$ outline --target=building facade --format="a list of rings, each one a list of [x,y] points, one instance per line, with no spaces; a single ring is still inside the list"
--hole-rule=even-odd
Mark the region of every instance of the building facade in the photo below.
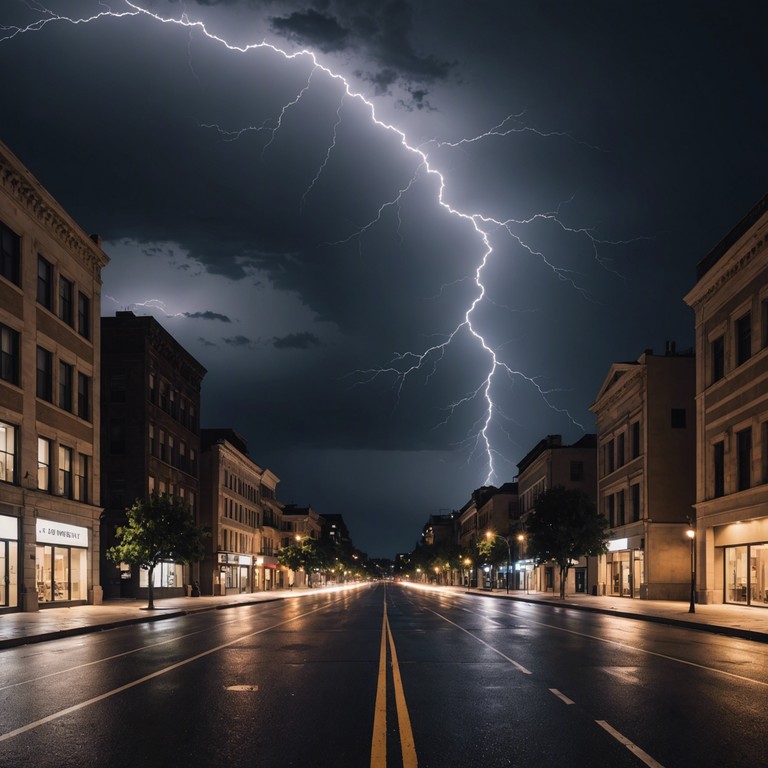
[[[696,464],[696,515],[697,595],[700,602],[768,607],[768,194],[736,226],[697,266],[697,283],[684,300],[695,310],[696,348],[696,421],[698,433]]]
[[[685,532],[690,528],[695,496],[695,464],[696,436],[694,415],[695,359],[692,352],[677,354],[674,343],[668,343],[665,355],[655,355],[648,349],[633,363],[617,363],[612,365],[591,408],[596,417],[598,436],[598,507],[609,522],[608,555],[599,557],[598,593],[631,598],[677,600],[689,599],[691,582],[690,541]]]
[[[563,445],[561,435],[550,435],[540,441],[518,464],[518,488],[520,503],[520,532],[524,527],[526,518],[532,513],[536,500],[541,493],[555,486],[581,490],[595,503],[596,497],[597,477],[596,434],[587,434],[571,445]],[[559,569],[553,564],[536,565],[527,555],[525,539],[519,540],[518,559],[516,563],[516,587],[531,591],[560,592]],[[568,573],[566,591],[581,593],[592,592],[597,582],[597,567],[595,558],[581,558]]]
[[[202,429],[201,434],[200,488],[200,520],[202,525],[210,530],[211,535],[206,541],[206,555],[200,566],[200,586],[202,595],[220,595],[253,592],[258,589],[258,574],[256,568],[256,557],[263,512],[261,505],[261,485],[263,470],[249,458],[246,439],[231,429]]]
[[[99,403],[100,331],[98,320],[101,290],[101,271],[108,261],[97,238],[87,236],[11,152],[0,143],[0,612],[83,603],[101,604],[102,594],[99,575],[100,509]]]
[[[277,557],[278,552],[282,545],[282,519],[283,505],[277,498],[277,487],[280,480],[271,470],[263,470],[260,489],[262,508],[262,523],[259,529],[256,546],[256,585],[258,590],[270,590],[282,588],[289,586],[287,569],[281,567],[278,562]]]
[[[106,597],[146,597],[148,588],[147,571],[127,564],[113,564],[104,554],[116,542],[116,529],[126,522],[125,510],[137,499],[147,499],[153,492],[177,497],[186,502],[199,522],[200,388],[206,369],[176,341],[154,318],[126,311],[101,319],[102,365],[102,479],[104,514],[102,529],[102,580]],[[155,597],[182,596],[199,577],[197,564],[185,566],[167,561],[154,570]]]

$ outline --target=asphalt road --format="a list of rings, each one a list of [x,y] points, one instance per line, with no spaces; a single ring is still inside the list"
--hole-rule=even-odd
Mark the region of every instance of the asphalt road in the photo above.
[[[765,714],[768,710],[768,645],[669,626],[548,606],[474,597],[389,583],[204,613],[0,651],[0,766],[7,768],[230,766],[337,768],[528,766],[533,768],[655,766],[758,766],[768,764]]]

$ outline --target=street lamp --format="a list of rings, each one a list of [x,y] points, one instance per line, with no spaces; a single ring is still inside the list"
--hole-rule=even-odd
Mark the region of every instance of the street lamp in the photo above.
[[[686,534],[690,540],[690,557],[691,579],[690,598],[689,613],[695,613],[695,542],[696,532],[691,525],[686,531]]]
[[[509,541],[506,537],[499,536],[496,538],[501,538],[505,543],[507,547],[508,551],[508,556],[506,572],[506,593],[509,594],[509,570],[511,566],[511,549]],[[486,537],[490,540],[494,538],[494,534],[490,531],[486,531]]]
[[[522,556],[523,554],[523,545],[525,541],[525,536],[522,532],[517,535],[519,559],[522,560],[526,559]],[[524,582],[524,588],[527,595],[528,591],[528,573],[527,566],[524,566],[523,572]]]
[[[472,561],[468,558],[463,559],[463,564],[467,569],[467,593],[469,593],[471,585],[471,571]]]

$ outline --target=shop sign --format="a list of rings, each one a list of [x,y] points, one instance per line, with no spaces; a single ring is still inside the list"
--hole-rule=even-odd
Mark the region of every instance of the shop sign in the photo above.
[[[628,549],[628,538],[621,538],[608,541],[607,546],[607,551],[612,552],[626,550]]]
[[[18,531],[17,527],[18,519],[10,516],[0,515],[0,539],[4,539],[17,540],[18,536]]]
[[[249,556],[244,555],[240,555],[239,557],[238,555],[238,561],[240,565],[250,565],[253,559]]]
[[[51,521],[38,518],[37,525],[36,542],[41,543],[79,547],[88,547],[88,529],[83,527],[75,526]]]

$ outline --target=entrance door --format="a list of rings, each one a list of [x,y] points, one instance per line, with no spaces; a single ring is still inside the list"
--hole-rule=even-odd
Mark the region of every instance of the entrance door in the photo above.
[[[586,569],[582,568],[576,568],[575,571],[575,589],[576,593],[586,593]]]

